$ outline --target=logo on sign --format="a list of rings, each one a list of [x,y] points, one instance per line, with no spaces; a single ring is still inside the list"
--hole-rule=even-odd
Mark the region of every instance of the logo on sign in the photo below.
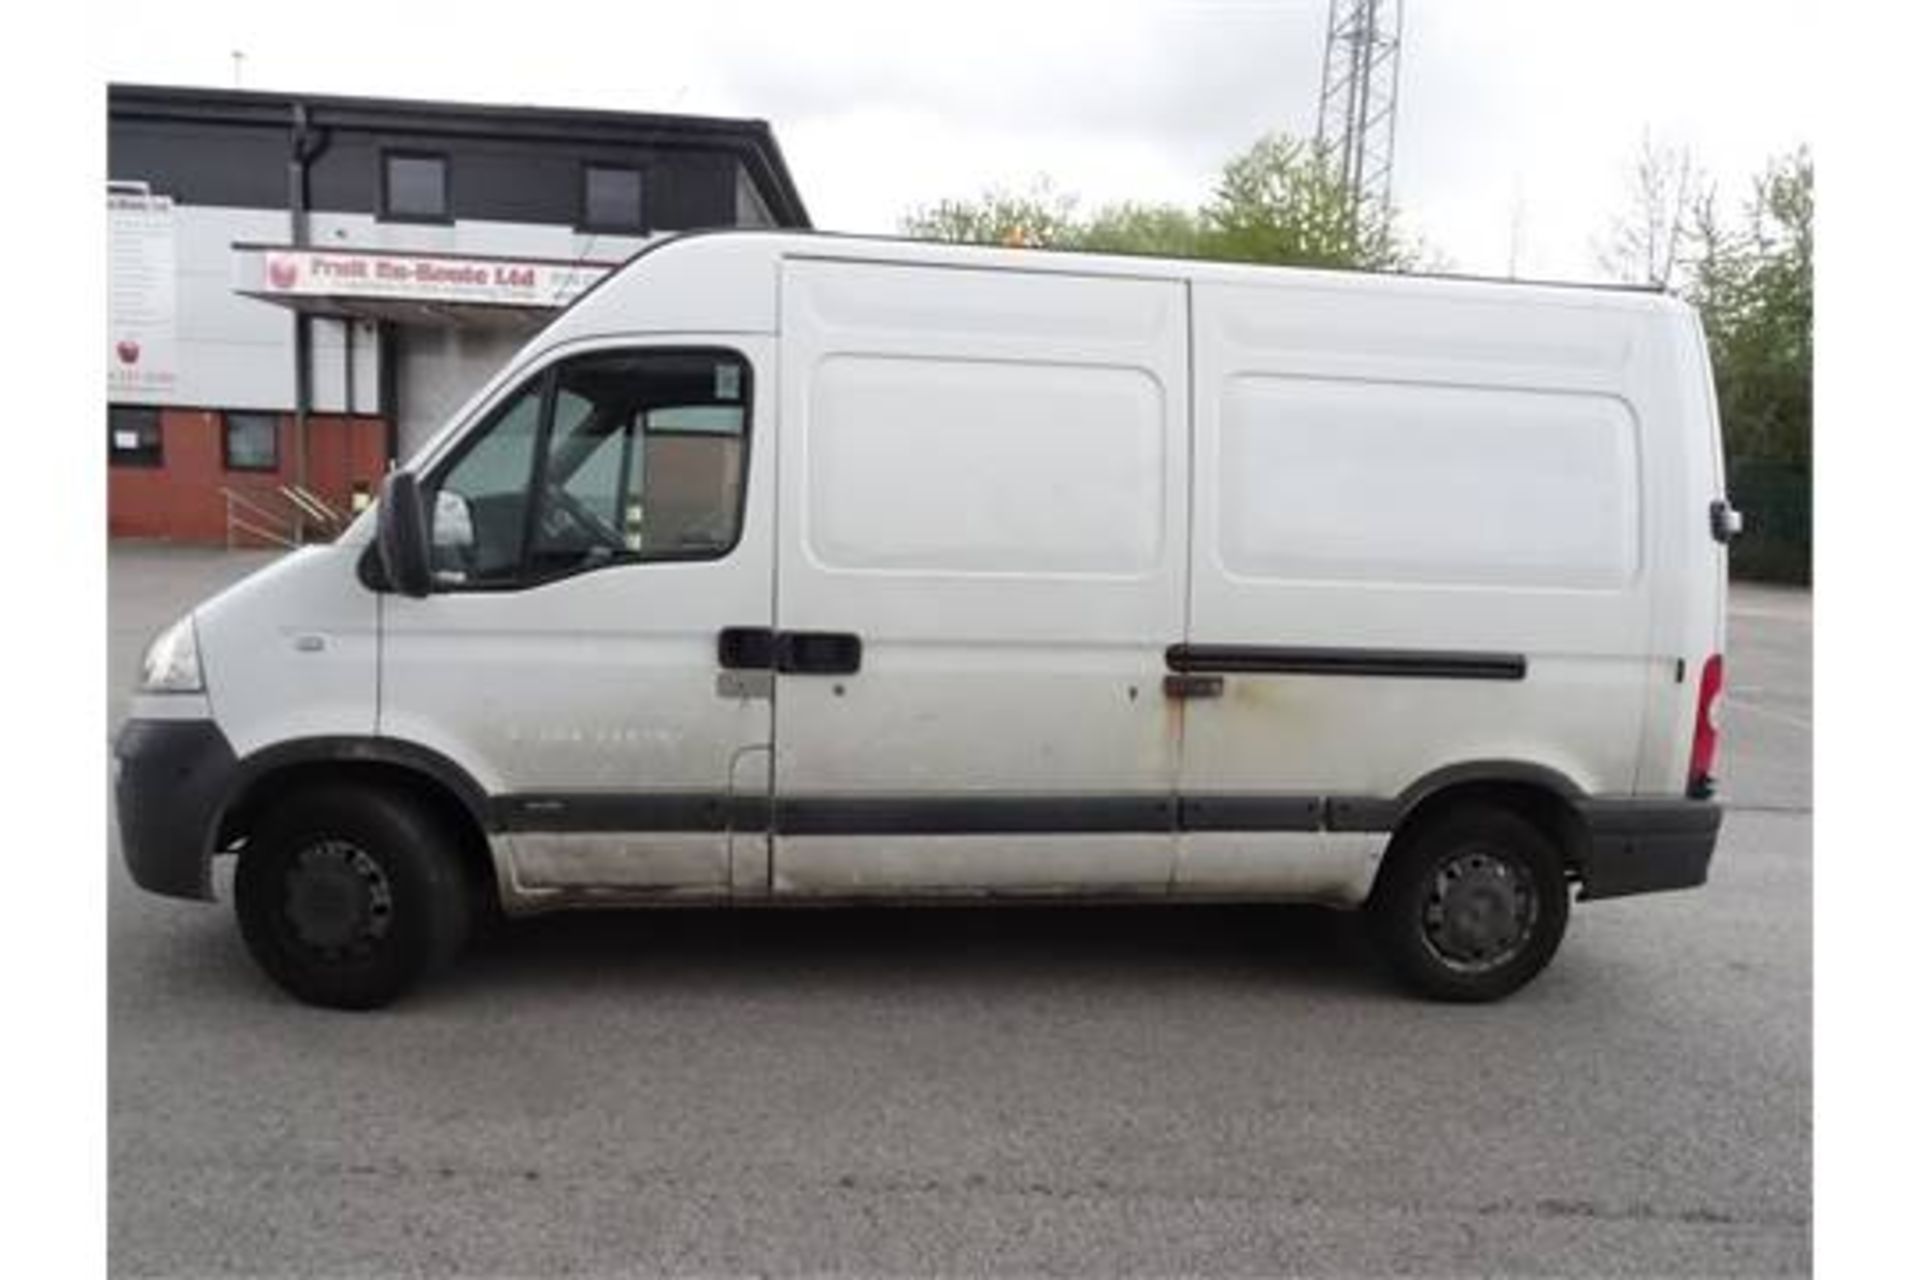
[[[293,287],[297,282],[299,273],[295,263],[285,258],[275,258],[270,260],[268,267],[268,274],[270,282],[274,288],[283,290]]]
[[[130,339],[122,339],[116,345],[116,354],[121,363],[131,365],[137,363],[141,350],[140,345],[137,341]]]

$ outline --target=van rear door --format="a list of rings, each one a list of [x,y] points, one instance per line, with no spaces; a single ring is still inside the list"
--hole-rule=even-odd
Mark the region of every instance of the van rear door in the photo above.
[[[1165,892],[1171,872],[1181,706],[1163,698],[1164,650],[1184,634],[1188,475],[1185,285],[1163,281],[795,258],[783,267],[781,326],[774,892],[788,895]]]

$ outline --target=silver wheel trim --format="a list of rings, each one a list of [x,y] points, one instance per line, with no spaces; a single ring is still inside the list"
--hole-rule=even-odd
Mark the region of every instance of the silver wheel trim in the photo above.
[[[362,848],[348,840],[330,836],[305,846],[294,857],[282,887],[281,915],[290,941],[302,951],[321,960],[333,962],[361,959],[371,954],[390,932],[393,913],[392,884],[379,864]],[[350,903],[341,900],[341,894],[352,898]],[[351,908],[351,918],[342,914]]]
[[[1427,878],[1420,898],[1418,928],[1422,943],[1432,957],[1453,972],[1472,975],[1491,972],[1521,955],[1534,935],[1540,917],[1540,897],[1531,871],[1522,863],[1484,846],[1467,846],[1444,858]]]

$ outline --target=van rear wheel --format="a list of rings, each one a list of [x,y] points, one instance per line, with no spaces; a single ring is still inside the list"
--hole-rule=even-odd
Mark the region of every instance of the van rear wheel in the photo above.
[[[1476,1002],[1500,999],[1528,983],[1554,957],[1564,934],[1569,908],[1564,862],[1554,843],[1532,823],[1508,809],[1475,803],[1451,810],[1412,833],[1406,845],[1393,850],[1367,905],[1368,922],[1376,944],[1395,976],[1414,992],[1441,1001]]]
[[[235,904],[242,935],[253,958],[277,984],[303,1002],[341,1009],[373,1009],[391,1002],[458,952],[470,929],[471,903],[452,840],[431,812],[398,791],[377,787],[330,784],[294,792],[269,810],[242,850],[235,876]]]

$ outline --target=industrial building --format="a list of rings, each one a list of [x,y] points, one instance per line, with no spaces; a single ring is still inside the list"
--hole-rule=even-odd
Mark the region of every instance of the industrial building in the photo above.
[[[319,533],[366,501],[392,461],[405,456],[560,307],[661,233],[724,226],[808,227],[807,214],[769,126],[754,120],[118,85],[108,88],[109,311],[106,341],[110,534],[252,545]]]

